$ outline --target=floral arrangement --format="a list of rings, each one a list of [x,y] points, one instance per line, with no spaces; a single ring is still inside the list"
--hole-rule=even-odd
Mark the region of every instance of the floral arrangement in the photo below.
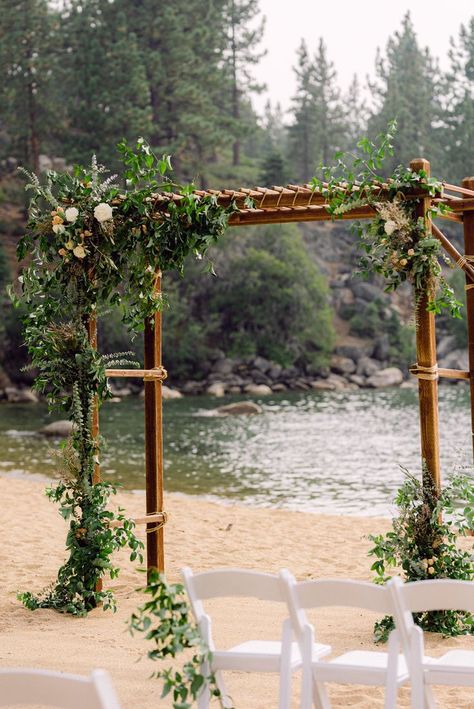
[[[25,172],[29,180],[27,187],[32,193],[27,232],[18,245],[18,259],[26,262],[19,279],[20,293],[11,292],[13,301],[24,308],[24,337],[36,373],[35,388],[46,396],[51,407],[64,411],[73,423],[72,435],[58,455],[59,483],[47,491],[48,497],[59,504],[59,512],[69,524],[66,546],[69,556],[59,572],[55,583],[38,595],[27,592],[19,596],[28,608],[49,607],[78,615],[84,614],[101,603],[107,608],[115,606],[111,592],[102,590],[100,580],[107,573],[113,578],[119,573],[110,560],[116,549],[128,545],[132,560],[141,558],[142,543],[133,534],[133,522],[125,517],[120,509],[117,515],[106,506],[116,489],[108,483],[93,484],[94,466],[99,463],[100,442],[94,434],[92,425],[94,408],[111,396],[106,377],[106,367],[134,365],[129,352],[106,357],[96,352],[88,330],[102,309],[114,305],[121,307],[124,322],[133,333],[142,330],[146,320],[164,305],[164,297],[155,290],[155,270],[183,272],[185,258],[190,254],[202,259],[210,246],[224,233],[233,205],[226,209],[221,208],[214,197],[200,198],[194,194],[192,185],[177,185],[168,176],[171,166],[169,157],[157,158],[147,143],[140,138],[133,148],[123,142],[118,146],[124,165],[123,190],[115,184],[116,175],[102,179],[106,170],[93,158],[90,168],[76,167],[72,173],[48,172],[45,186],[35,175]],[[178,192],[183,196],[178,201],[157,199],[157,194]]]
[[[474,515],[474,486],[471,479],[465,474],[454,475],[441,492],[437,491],[430,475],[425,468],[422,482],[405,471],[406,478],[396,497],[395,503],[398,509],[398,516],[393,519],[391,531],[384,535],[370,535],[369,539],[375,544],[368,554],[377,557],[371,568],[376,574],[375,583],[384,583],[390,579],[390,573],[399,567],[406,581],[415,581],[442,578],[451,578],[463,580],[474,580],[474,567],[472,553],[457,547],[458,535],[465,536],[467,532],[473,529]],[[415,614],[415,621],[425,630],[451,636],[474,632],[474,619],[469,613],[454,611],[437,611]],[[375,624],[375,641],[385,641],[394,625],[392,618],[388,616]]]

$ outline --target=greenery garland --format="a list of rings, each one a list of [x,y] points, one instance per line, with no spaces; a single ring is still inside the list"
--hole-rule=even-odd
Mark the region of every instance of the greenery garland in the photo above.
[[[20,241],[17,251],[19,260],[28,259],[20,277],[21,293],[11,293],[15,303],[26,309],[23,320],[25,340],[37,375],[34,386],[47,397],[50,407],[64,411],[73,423],[73,433],[58,455],[60,482],[47,491],[48,497],[60,505],[60,513],[70,524],[66,544],[70,557],[60,569],[55,583],[36,596],[29,592],[19,596],[28,608],[49,607],[78,615],[84,614],[102,602],[105,608],[114,607],[112,592],[101,590],[99,581],[106,573],[115,578],[119,570],[110,562],[113,551],[128,545],[132,559],[142,560],[142,544],[133,533],[134,522],[125,518],[120,509],[117,515],[106,508],[116,488],[108,483],[92,484],[94,465],[99,462],[100,441],[94,438],[92,428],[93,409],[111,396],[105,372],[107,367],[131,365],[128,352],[109,357],[101,356],[89,342],[88,327],[102,309],[113,305],[121,307],[124,322],[133,333],[143,329],[144,321],[164,306],[164,296],[155,292],[155,270],[183,272],[185,258],[190,254],[202,259],[210,246],[224,233],[233,205],[224,210],[214,197],[201,198],[194,194],[192,185],[183,186],[172,182],[168,175],[171,169],[170,157],[157,158],[141,137],[133,148],[123,142],[119,146],[124,165],[125,191],[114,184],[115,176],[102,179],[105,169],[93,158],[90,169],[75,167],[72,173],[48,172],[45,186],[34,174],[26,173],[29,180],[27,188],[33,192],[26,235]],[[183,197],[178,201],[160,202],[155,198],[157,193],[179,192]]]
[[[361,260],[362,272],[367,276],[370,272],[380,274],[386,279],[386,292],[394,291],[404,282],[410,282],[414,289],[416,308],[422,295],[428,294],[427,310],[438,314],[447,308],[453,317],[460,317],[461,302],[457,300],[453,290],[442,274],[439,258],[442,254],[440,242],[426,231],[425,218],[448,212],[449,208],[442,204],[431,207],[425,217],[416,215],[421,199],[406,199],[407,195],[422,190],[428,197],[436,197],[442,194],[443,183],[429,176],[423,171],[417,172],[399,165],[389,177],[381,175],[385,158],[394,154],[392,141],[396,132],[397,123],[394,119],[388,125],[387,132],[378,136],[375,143],[364,137],[356,144],[363,156],[340,152],[335,155],[335,165],[331,167],[322,166],[323,181],[317,177],[312,178],[312,187],[327,196],[329,201],[328,211],[336,218],[359,207],[372,206],[377,214],[372,220],[355,223],[354,227],[360,239],[360,244],[364,254]],[[445,262],[452,265],[448,257],[443,255]]]

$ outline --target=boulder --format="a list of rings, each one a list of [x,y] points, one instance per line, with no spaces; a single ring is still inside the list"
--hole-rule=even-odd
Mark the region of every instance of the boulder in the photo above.
[[[195,395],[199,394],[203,392],[205,386],[204,382],[189,380],[184,384],[181,388],[184,394],[188,394]]]
[[[53,164],[51,159],[49,156],[42,154],[41,153],[38,157],[38,166],[39,172],[46,172],[53,169]]]
[[[353,374],[349,376],[349,381],[352,383],[357,385],[357,387],[363,387],[366,385],[366,381],[365,377],[357,374]]]
[[[278,392],[282,392],[287,390],[287,386],[285,384],[281,383],[277,383],[272,385],[272,391],[278,393]]]
[[[212,368],[213,373],[216,373],[222,375],[227,375],[232,373],[234,365],[234,360],[225,357],[217,360],[214,364]]]
[[[221,415],[253,415],[263,413],[263,408],[254,402],[250,401],[241,401],[222,406],[217,409],[217,412]]]
[[[244,390],[246,394],[247,393],[257,395],[267,395],[272,394],[272,389],[268,385],[264,384],[255,384],[251,383],[246,386]]]
[[[262,357],[258,356],[253,360],[253,364],[252,362],[254,368],[259,370],[263,373],[265,373],[269,371],[272,367],[272,362]]]
[[[50,437],[58,437],[67,438],[71,434],[73,427],[72,421],[67,420],[58,420],[47,425],[43,427],[39,430],[39,433],[45,436]]]
[[[369,387],[378,388],[394,386],[400,385],[403,381],[403,374],[401,370],[395,367],[389,367],[376,372],[366,380]]]
[[[453,335],[448,335],[441,338],[437,346],[437,351],[438,359],[440,360],[449,355],[453,351],[455,350],[456,341],[456,337]]]
[[[171,388],[165,385],[162,385],[162,398],[165,400],[174,399],[178,399],[183,398],[183,394],[179,391],[175,389],[171,389]]]
[[[215,382],[206,388],[206,393],[208,395],[219,397],[223,397],[225,394],[225,384],[222,382]]]
[[[4,391],[8,402],[11,403],[37,403],[39,399],[35,392],[29,389],[18,389],[15,387],[7,386]]]
[[[441,368],[456,369],[466,370],[469,369],[468,360],[468,355],[466,350],[461,349],[457,349],[452,351],[444,357],[439,360],[439,365]]]
[[[390,344],[388,335],[384,334],[377,338],[375,344],[373,355],[374,358],[380,361],[384,361],[388,358],[390,350]]]
[[[327,391],[332,391],[336,389],[336,386],[334,382],[330,382],[327,378],[326,380],[318,380],[311,382],[311,387],[315,390]]]
[[[272,380],[276,380],[280,377],[282,370],[282,369],[281,365],[274,363],[273,363],[270,369],[267,373],[267,376]]]
[[[367,303],[369,303],[377,299],[380,299],[385,297],[381,289],[377,286],[373,284],[367,282],[361,281],[354,281],[351,285],[352,292],[353,292],[356,298],[358,298]]]
[[[330,362],[330,366],[332,371],[338,374],[345,375],[353,373],[356,371],[356,364],[352,359],[338,355],[333,355]]]
[[[382,368],[381,363],[377,360],[373,359],[369,357],[363,357],[358,360],[356,374],[362,376],[370,376],[374,374]]]
[[[373,343],[362,343],[360,344],[351,344],[341,345],[337,346],[335,350],[335,354],[352,359],[352,360],[357,361],[362,357],[368,356],[372,356],[373,351],[374,347]]]
[[[327,379],[326,382],[334,384],[334,389],[338,390],[346,388],[348,383],[345,378],[337,374],[335,374],[331,373]]]

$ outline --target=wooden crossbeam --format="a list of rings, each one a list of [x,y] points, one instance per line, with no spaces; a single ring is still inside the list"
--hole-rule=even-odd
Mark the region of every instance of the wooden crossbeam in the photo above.
[[[140,378],[150,380],[164,381],[167,377],[167,371],[162,367],[155,367],[157,368],[145,369],[106,369],[106,377],[129,378]]]

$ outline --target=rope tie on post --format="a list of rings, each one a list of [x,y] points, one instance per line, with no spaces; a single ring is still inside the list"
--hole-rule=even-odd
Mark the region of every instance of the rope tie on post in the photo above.
[[[168,519],[168,515],[166,512],[162,511],[160,512],[150,513],[149,516],[153,516],[159,514],[163,515],[162,516],[162,521],[157,523],[155,526],[149,529],[147,527],[146,531],[146,535],[157,531],[161,528],[167,523]]]
[[[164,381],[167,377],[167,371],[164,367],[160,366],[147,371],[144,375],[144,382],[149,381],[160,380]]]
[[[438,368],[438,364],[428,367],[422,366],[417,363],[409,368],[409,373],[415,376],[419,379],[430,381],[435,381],[439,379]]]
[[[465,286],[465,290],[468,291],[474,288],[474,283],[469,283],[471,284],[466,284]]]

